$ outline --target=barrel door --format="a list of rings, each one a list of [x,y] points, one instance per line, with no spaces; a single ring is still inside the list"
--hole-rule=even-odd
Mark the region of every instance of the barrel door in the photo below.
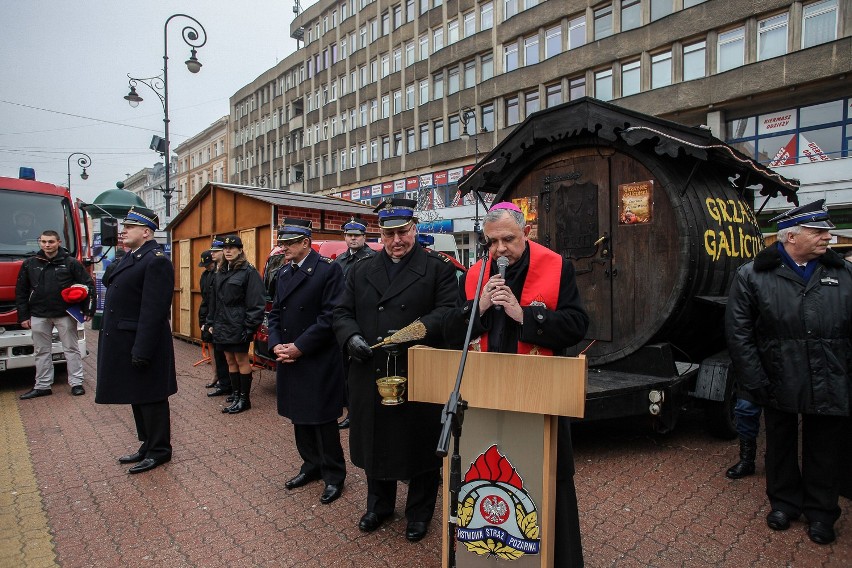
[[[590,318],[589,332],[579,349],[588,348],[589,364],[601,364],[620,359],[644,345],[664,323],[675,303],[678,279],[684,278],[685,272],[679,250],[678,224],[669,199],[661,184],[643,164],[630,156],[605,148],[572,149],[544,160],[511,192],[510,199],[527,198],[537,203],[537,219],[531,237],[573,261],[580,294]]]

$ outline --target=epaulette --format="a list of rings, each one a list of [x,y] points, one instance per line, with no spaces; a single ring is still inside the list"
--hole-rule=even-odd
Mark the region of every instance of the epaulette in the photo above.
[[[163,251],[158,249],[154,251],[154,255],[160,257],[165,256],[163,252]]]
[[[335,261],[332,259],[327,257],[321,256],[320,255],[320,260],[327,263],[327,264],[331,264]]]
[[[434,257],[441,259],[444,263],[449,263],[450,261],[449,257],[436,251],[431,249],[427,249],[427,252]]]

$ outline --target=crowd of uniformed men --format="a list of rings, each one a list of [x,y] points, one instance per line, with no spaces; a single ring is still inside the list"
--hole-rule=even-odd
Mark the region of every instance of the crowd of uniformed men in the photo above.
[[[265,283],[245,256],[239,235],[224,235],[201,255],[203,300],[199,314],[203,340],[213,345],[217,373],[209,396],[228,396],[223,412],[236,415],[251,408],[252,371],[248,352],[270,296],[268,349],[277,362],[277,413],[291,420],[302,466],[285,485],[290,490],[322,479],[321,503],[332,504],[343,492],[347,464],[338,431],[350,426],[349,450],[352,464],[366,471],[367,501],[358,525],[363,532],[375,531],[394,513],[398,482],[408,481],[405,537],[413,543],[424,538],[435,510],[441,463],[435,452],[441,428],[441,406],[411,401],[401,405],[382,405],[375,379],[389,375],[408,375],[407,344],[377,347],[384,339],[417,320],[426,331],[417,342],[428,346],[462,348],[467,324],[473,316],[474,349],[503,353],[556,355],[583,339],[590,321],[581,303],[572,262],[527,238],[530,230],[519,207],[507,202],[495,204],[484,218],[483,231],[489,255],[460,278],[447,257],[418,245],[414,200],[390,199],[376,207],[382,249],[378,253],[365,246],[367,224],[354,217],[342,227],[349,249],[334,260],[319,255],[311,246],[312,228],[309,220],[288,218],[278,229],[277,241],[285,260]],[[827,248],[831,223],[822,201],[796,208],[779,217],[779,242],[739,269],[728,306],[728,343],[744,394],[765,407],[767,427],[767,492],[772,508],[766,522],[771,529],[784,530],[802,513],[808,518],[810,539],[822,545],[834,541],[840,483],[839,444],[849,423],[852,316],[852,265]],[[107,289],[98,351],[96,403],[131,404],[141,446],[137,452],[119,458],[120,463],[134,463],[130,474],[150,470],[172,459],[168,397],[177,391],[170,320],[174,268],[153,237],[160,221],[150,209],[135,207],[126,215],[122,234],[128,253],[103,278]],[[563,418],[559,423],[554,566],[583,566],[569,422]],[[799,469],[796,449],[797,415],[803,415],[803,467]],[[501,256],[509,261],[502,274],[493,260]],[[476,281],[483,262],[486,275],[480,291]]]

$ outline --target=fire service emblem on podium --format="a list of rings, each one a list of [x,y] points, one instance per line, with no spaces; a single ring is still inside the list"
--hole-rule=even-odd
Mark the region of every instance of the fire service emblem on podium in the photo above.
[[[496,445],[492,445],[471,464],[459,493],[457,540],[464,543],[467,549],[475,554],[497,557],[507,560],[516,560],[527,554],[538,554],[540,549],[540,539],[536,505],[524,488],[523,481],[509,460],[499,452]]]

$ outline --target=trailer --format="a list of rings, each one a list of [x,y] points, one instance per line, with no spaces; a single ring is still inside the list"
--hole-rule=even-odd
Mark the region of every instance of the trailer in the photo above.
[[[770,198],[782,195],[795,204],[798,181],[784,178],[715,138],[707,128],[691,128],[586,97],[532,114],[490,152],[458,183],[461,192],[495,193],[494,202],[513,201],[524,211],[531,228],[530,237],[573,261],[580,293],[591,320],[586,338],[565,355],[586,354],[589,364],[585,421],[646,414],[657,432],[671,431],[684,405],[698,403],[706,409],[708,430],[721,437],[734,437],[733,406],[736,382],[724,344],[724,305],[736,268],[752,259],[765,246],[752,205],[757,194]]]

